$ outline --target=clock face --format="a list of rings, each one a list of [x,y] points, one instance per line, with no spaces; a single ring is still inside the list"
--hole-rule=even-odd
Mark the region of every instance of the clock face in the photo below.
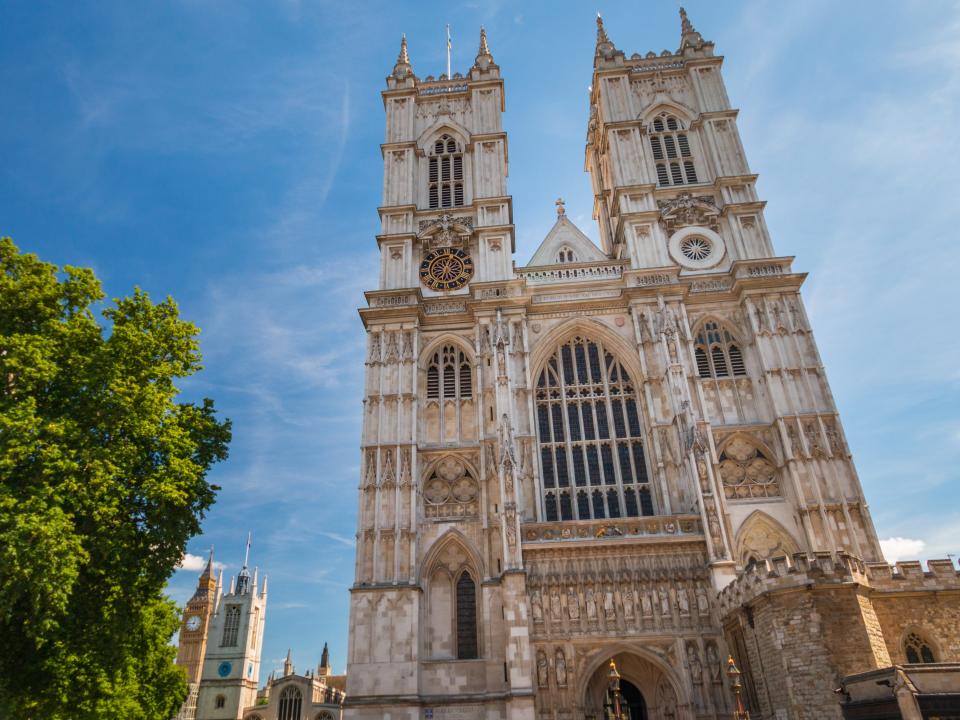
[[[201,620],[199,616],[194,615],[187,618],[186,625],[186,629],[191,632],[195,631],[199,629],[201,624]]]
[[[232,669],[232,664],[228,661],[224,661],[219,664],[217,671],[220,677],[227,677],[230,673]]]
[[[436,290],[455,290],[464,286],[472,277],[474,270],[473,261],[467,253],[459,249],[444,246],[427,254],[420,266],[419,274],[422,283],[429,288]]]

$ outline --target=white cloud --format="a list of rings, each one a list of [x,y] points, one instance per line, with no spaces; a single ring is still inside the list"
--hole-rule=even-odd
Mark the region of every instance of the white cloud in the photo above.
[[[207,562],[207,558],[202,556],[194,555],[190,553],[185,553],[177,569],[182,570],[196,572],[202,571],[205,567]],[[214,569],[219,570],[225,568],[225,564],[214,561]]]
[[[922,540],[900,537],[892,537],[880,540],[881,549],[887,561],[893,563],[903,559],[918,559],[927,544]]]

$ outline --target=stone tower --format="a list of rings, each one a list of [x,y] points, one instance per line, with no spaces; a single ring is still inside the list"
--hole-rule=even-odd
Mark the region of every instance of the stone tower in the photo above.
[[[204,659],[196,712],[196,720],[240,720],[243,710],[255,704],[258,684],[267,598],[267,582],[265,577],[260,587],[256,568],[251,575],[248,567],[250,542],[248,538],[244,564],[239,574],[231,580],[228,592],[219,597],[210,624],[209,638]]]
[[[213,553],[211,549],[207,564],[198,581],[196,590],[185,606],[179,636],[179,643],[176,663],[185,669],[188,685],[188,696],[177,720],[193,720],[196,716],[196,705],[208,639],[209,624],[220,593],[220,584],[214,576]]]
[[[404,41],[383,95],[386,113],[380,283],[360,313],[368,335],[355,584],[352,588],[346,717],[600,719],[607,710],[607,663],[614,657],[623,677],[624,701],[635,718],[728,718],[730,710],[721,661],[729,651],[716,594],[744,571],[778,554],[842,550],[868,561],[880,559],[879,546],[799,293],[804,277],[773,249],[721,76],[721,61],[682,11],[679,50],[627,56],[613,44],[599,17],[586,147],[600,247],[572,223],[558,200],[556,222],[526,267],[514,267],[511,199],[506,190],[506,137],[501,127],[505,88],[482,31],[476,62],[466,76],[417,77]]]

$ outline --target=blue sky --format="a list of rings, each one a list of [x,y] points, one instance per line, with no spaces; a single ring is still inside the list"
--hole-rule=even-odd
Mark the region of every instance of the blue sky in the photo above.
[[[375,237],[381,184],[382,103],[379,97],[405,31],[415,72],[422,76],[444,71],[444,24],[452,24],[455,71],[471,66],[481,23],[506,82],[506,128],[510,135],[510,192],[514,195],[519,264],[526,261],[554,221],[553,199],[562,194],[570,216],[593,238],[590,192],[582,158],[597,9],[603,13],[610,38],[628,54],[679,46],[676,2],[572,2],[372,3],[219,1],[61,3],[0,1],[0,232],[49,261],[94,267],[112,296],[140,285],[157,298],[172,294],[186,317],[201,325],[206,371],[182,386],[188,398],[210,396],[235,424],[231,458],[211,475],[224,489],[189,552],[199,557],[213,543],[229,574],[239,569],[246,531],[254,532],[253,560],[271,578],[263,673],[279,666],[289,646],[299,669],[315,665],[327,639],[337,671],[344,668],[358,468],[363,331],[355,310],[376,280]],[[693,23],[726,57],[725,76],[752,169],[757,173],[776,249],[809,274],[804,296],[878,530],[892,556],[927,557],[960,552],[960,437],[955,228],[960,87],[960,3],[933,0],[836,3],[829,0],[716,2],[693,0],[686,5]],[[170,595],[183,601],[194,587],[197,571],[184,568],[171,580]]]

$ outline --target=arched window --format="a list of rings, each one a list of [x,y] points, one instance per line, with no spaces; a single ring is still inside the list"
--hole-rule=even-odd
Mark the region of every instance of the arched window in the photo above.
[[[573,250],[566,246],[562,246],[558,252],[557,261],[560,264],[572,263],[579,261]]]
[[[215,699],[215,707],[219,709],[225,707],[226,699],[224,695],[217,695]]]
[[[457,659],[475,659],[479,657],[478,652],[476,603],[476,584],[468,571],[464,571],[457,580],[456,587],[456,623]]]
[[[667,113],[662,113],[656,117],[648,128],[651,150],[655,162],[658,182],[662,186],[699,183],[687,134],[681,122],[674,116]]]
[[[539,375],[536,392],[536,404],[543,489],[544,516],[548,521],[629,517],[654,514],[648,479],[636,389],[624,367],[599,342],[577,337],[559,346]]]
[[[334,720],[333,716],[330,712],[324,711],[316,715],[316,720]]]
[[[290,685],[285,688],[280,694],[277,720],[300,720],[302,709],[302,694],[298,687]]]
[[[917,664],[922,663],[935,663],[936,659],[931,645],[928,641],[916,632],[909,632],[904,639],[904,649],[908,664],[909,663]]]
[[[747,374],[741,349],[730,332],[714,321],[707,321],[697,335],[695,341],[695,353],[698,373],[700,377],[722,378],[731,376],[743,376]]]
[[[457,141],[448,135],[442,135],[434,144],[432,154],[429,159],[428,186],[429,208],[440,208],[459,207],[464,205],[464,159],[462,150]]]
[[[221,647],[232,647],[237,645],[241,610],[240,605],[228,605],[225,611],[224,626]]]
[[[472,398],[472,373],[470,364],[464,352],[451,345],[445,345],[433,355],[427,370],[427,399],[434,399],[459,400]]]

